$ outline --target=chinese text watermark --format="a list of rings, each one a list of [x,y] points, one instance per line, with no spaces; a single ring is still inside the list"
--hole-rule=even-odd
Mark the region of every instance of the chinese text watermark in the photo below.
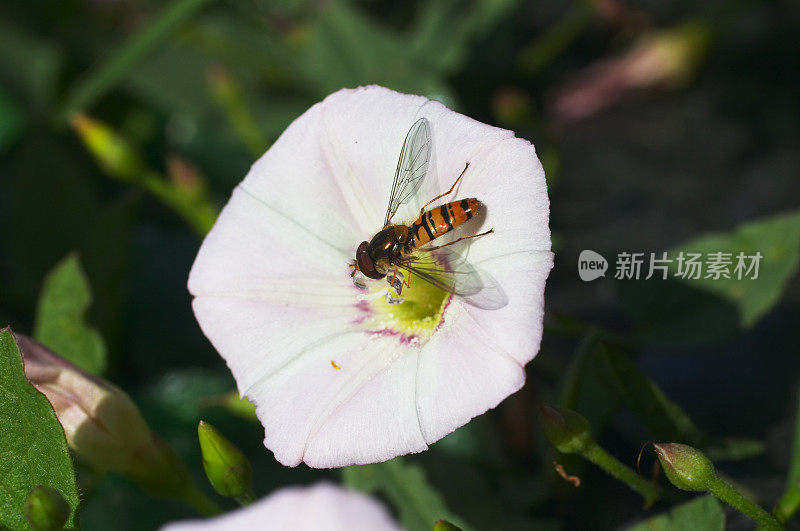
[[[725,279],[746,280],[757,280],[759,273],[759,267],[763,255],[758,251],[753,254],[725,252],[716,252],[698,253],[681,251],[677,253],[635,253],[621,252],[616,256],[614,279],[629,280],[649,279],[654,277],[663,279],[672,278],[686,280],[708,279],[713,280]],[[578,269],[580,278],[586,282],[604,276],[609,264],[602,255],[590,250],[584,250],[579,254]]]

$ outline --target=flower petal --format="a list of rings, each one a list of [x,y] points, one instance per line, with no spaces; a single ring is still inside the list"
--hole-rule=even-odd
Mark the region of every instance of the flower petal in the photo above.
[[[449,109],[439,102],[422,97],[402,94],[380,86],[369,86],[351,90],[342,90],[328,97],[323,103],[326,141],[323,145],[337,172],[341,169],[340,182],[360,181],[365,203],[359,210],[365,213],[367,222],[364,228],[370,234],[380,228],[388,201],[399,154],[406,134],[413,123],[420,118],[427,118],[431,125],[431,132],[434,149],[434,158],[427,178],[436,182],[430,188],[432,195],[426,201],[447,190],[464,168],[466,162],[478,160],[501,140],[513,137],[513,132],[486,125]],[[396,221],[411,221],[420,213],[410,205],[398,212]]]
[[[336,467],[359,463],[375,462],[405,453],[424,450],[426,446],[419,429],[414,398],[415,356],[391,337],[353,332],[332,339],[305,352],[288,366],[254,388],[248,396],[256,404],[256,413],[265,428],[265,445],[275,453],[276,460],[293,467],[303,461],[314,467]],[[334,369],[331,360],[339,367]]]
[[[188,289],[195,296],[236,292],[249,293],[255,285],[270,285],[279,290],[289,291],[307,279],[327,279],[330,286],[337,284],[333,279],[341,280],[346,277],[348,259],[351,255],[344,242],[353,242],[353,237],[343,239],[340,235],[329,239],[335,232],[311,230],[265,206],[259,200],[240,189],[236,189],[214,226],[205,239],[190,273]],[[346,286],[346,282],[337,282],[341,286]]]
[[[161,531],[188,531],[193,530],[212,531],[216,530],[233,531],[249,531],[255,529],[267,531],[277,530],[315,531],[321,529],[332,531],[396,531],[400,529],[380,502],[364,494],[353,492],[327,482],[321,482],[309,487],[291,487],[283,488],[248,506],[211,519],[176,522],[163,527]]]
[[[489,271],[508,296],[508,303],[505,307],[495,310],[485,310],[465,304],[464,308],[467,313],[478,325],[472,331],[483,333],[482,340],[492,344],[515,359],[519,364],[524,365],[533,359],[539,349],[543,328],[545,283],[553,264],[553,253],[546,251],[524,252],[488,259],[478,265]]]
[[[477,264],[486,259],[524,251],[550,251],[549,202],[544,173],[533,146],[524,139],[510,138],[497,144],[479,160],[469,166],[469,174],[464,177],[463,184],[458,190],[458,197],[477,197],[485,204],[485,216],[481,226],[469,229],[476,232],[493,229],[494,233],[484,238],[478,238],[470,246],[468,259]]]
[[[257,400],[256,391],[251,392],[251,388],[288,366],[297,358],[306,355],[333,339],[353,331],[352,319],[356,316],[348,311],[332,312],[286,305],[282,307],[259,301],[252,301],[234,297],[205,296],[196,298],[193,303],[194,312],[205,334],[218,351],[225,354],[225,359],[235,378],[241,394]],[[326,359],[322,365],[331,368]]]

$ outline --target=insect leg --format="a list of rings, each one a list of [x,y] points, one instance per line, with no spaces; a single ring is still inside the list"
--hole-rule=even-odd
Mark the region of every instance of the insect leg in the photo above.
[[[448,195],[453,192],[457,184],[461,179],[464,175],[468,168],[470,163],[466,162],[465,166],[458,178],[454,181],[452,185],[448,191],[437,196],[424,205],[423,206],[420,211],[421,216],[424,212],[426,207],[439,199]]]
[[[410,285],[411,271],[407,269],[404,269],[405,272],[406,270],[406,277],[404,281],[404,283],[406,286],[406,287],[410,288]]]
[[[488,230],[488,231],[478,234],[460,237],[453,241],[443,245],[438,246],[430,247],[425,250],[431,251],[449,246],[466,239],[475,238],[489,234],[493,233],[493,229]]]

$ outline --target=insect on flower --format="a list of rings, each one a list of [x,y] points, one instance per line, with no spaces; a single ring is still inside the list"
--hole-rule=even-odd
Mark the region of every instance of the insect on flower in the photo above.
[[[486,309],[496,309],[504,306],[507,301],[503,292],[486,273],[481,274],[455,251],[447,248],[462,241],[490,234],[493,230],[458,237],[445,243],[436,243],[475,216],[485,207],[477,198],[470,198],[452,201],[426,210],[428,206],[452,193],[469,168],[468,161],[448,191],[434,197],[419,207],[419,217],[409,224],[391,223],[399,207],[407,203],[422,203],[421,191],[427,188],[422,186],[429,171],[432,148],[430,125],[427,119],[421,118],[411,126],[402,147],[393,182],[383,228],[368,241],[364,241],[358,246],[355,259],[352,263],[354,282],[358,287],[366,287],[360,274],[371,279],[386,279],[399,296],[404,286],[410,286],[412,274],[450,293],[464,297],[469,302]],[[395,299],[387,291],[387,303],[400,303],[403,299]],[[470,298],[485,289],[481,300]],[[405,277],[400,273],[405,270]]]
[[[543,327],[545,282],[553,263],[549,225],[549,203],[544,173],[532,144],[508,131],[478,122],[427,98],[371,86],[337,91],[299,116],[251,169],[232,195],[200,248],[188,281],[198,324],[232,371],[241,395],[251,401],[264,428],[264,445],[286,466],[303,463],[318,468],[370,463],[420,451],[498,404],[525,384],[525,366],[538,353]]]

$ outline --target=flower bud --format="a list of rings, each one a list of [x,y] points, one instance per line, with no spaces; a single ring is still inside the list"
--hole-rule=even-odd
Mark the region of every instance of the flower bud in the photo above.
[[[632,93],[657,88],[679,88],[688,83],[693,77],[706,54],[711,40],[710,30],[705,24],[695,21],[690,21],[676,27],[644,35],[625,52],[621,55],[603,60],[591,66],[555,92],[552,104],[555,113],[560,119],[569,121],[585,119],[623,100]]]
[[[79,369],[31,338],[14,334],[23,358],[26,377],[42,393],[48,398],[65,433],[67,442],[78,458],[96,469],[116,471],[128,477],[156,495],[180,497],[191,484],[186,468],[171,448],[149,429],[137,407],[126,393],[108,382]]]
[[[676,443],[653,444],[667,478],[678,488],[689,491],[707,491],[717,478],[713,464],[703,453],[693,447]]]
[[[539,419],[545,434],[558,451],[565,453],[579,453],[588,448],[592,441],[590,433],[590,425],[586,418],[571,410],[557,406],[541,405],[539,409]]]
[[[433,531],[461,531],[461,529],[455,525],[443,519],[441,519],[436,521],[433,527]]]
[[[251,491],[252,473],[250,464],[245,455],[230,441],[211,425],[201,420],[198,426],[198,436],[201,448],[203,464],[207,477],[214,488],[220,495],[238,499],[251,497]]]
[[[71,124],[89,151],[104,171],[114,178],[125,181],[134,180],[140,176],[147,170],[142,156],[130,143],[119,134],[108,126],[81,113],[77,113],[71,117]]]
[[[70,506],[61,494],[55,488],[40,485],[33,488],[29,493],[26,500],[24,512],[32,531],[58,531],[62,530],[70,514]]]

